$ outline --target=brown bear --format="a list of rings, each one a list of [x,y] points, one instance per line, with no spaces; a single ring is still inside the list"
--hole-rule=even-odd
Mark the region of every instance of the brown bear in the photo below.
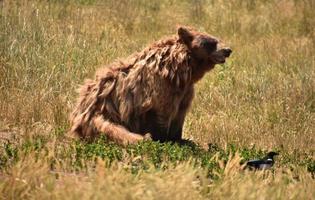
[[[77,104],[70,117],[71,125],[71,132],[82,138],[94,138],[100,134],[104,134],[112,140],[124,145],[137,142],[147,138],[151,138],[158,141],[180,141],[182,137],[182,130],[185,117],[194,95],[194,84],[204,76],[204,74],[213,68],[215,64],[224,63],[226,58],[230,56],[232,50],[224,45],[221,41],[214,37],[204,33],[199,32],[187,27],[178,27],[178,35],[157,41],[142,51],[132,55],[128,58],[114,63],[104,67],[97,71],[95,80],[86,80],[84,84],[80,89],[80,93]]]

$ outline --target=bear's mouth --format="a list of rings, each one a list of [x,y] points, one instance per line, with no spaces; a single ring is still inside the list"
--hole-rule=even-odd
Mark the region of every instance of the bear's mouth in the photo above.
[[[212,59],[216,64],[221,64],[225,63],[226,59],[225,57],[216,57]]]
[[[211,56],[209,59],[212,63],[217,64],[221,64],[225,63],[226,59],[226,57],[224,56]]]
[[[229,48],[224,48],[222,49],[221,49],[211,54],[209,59],[214,63],[217,64],[221,64],[225,63],[227,57],[228,58],[232,52],[233,51]]]

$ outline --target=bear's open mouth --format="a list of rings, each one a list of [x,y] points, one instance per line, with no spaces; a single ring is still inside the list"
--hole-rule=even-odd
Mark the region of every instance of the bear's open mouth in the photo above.
[[[225,63],[225,57],[215,57],[211,59],[217,64],[221,64]]]
[[[221,64],[225,63],[227,57],[228,58],[232,52],[233,51],[229,48],[223,48],[221,49],[216,51],[211,54],[209,59],[214,63],[217,64]]]

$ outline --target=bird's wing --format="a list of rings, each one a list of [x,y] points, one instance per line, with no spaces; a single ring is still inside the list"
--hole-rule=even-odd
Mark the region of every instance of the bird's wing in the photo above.
[[[264,161],[262,160],[251,160],[247,162],[247,164],[248,166],[257,167],[262,164],[264,164]]]

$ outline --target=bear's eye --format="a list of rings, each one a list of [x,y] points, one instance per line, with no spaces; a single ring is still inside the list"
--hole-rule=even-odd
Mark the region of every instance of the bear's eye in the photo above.
[[[217,41],[213,40],[202,40],[201,43],[201,47],[206,49],[207,51],[212,52],[216,50],[217,46]]]

